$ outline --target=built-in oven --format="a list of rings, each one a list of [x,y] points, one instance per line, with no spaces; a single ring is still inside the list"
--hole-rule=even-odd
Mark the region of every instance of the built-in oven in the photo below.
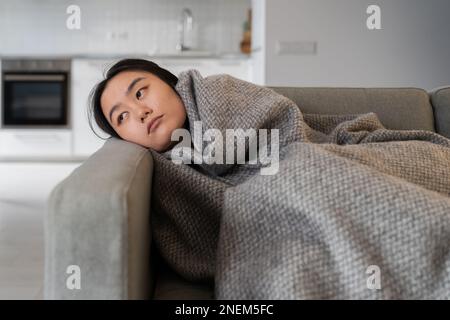
[[[1,127],[6,128],[69,127],[69,86],[70,60],[22,59],[2,60],[2,115]]]
[[[37,158],[44,159],[67,157],[72,156],[72,134],[70,116],[70,74],[71,63],[70,59],[1,59],[0,112],[0,161],[7,159]]]

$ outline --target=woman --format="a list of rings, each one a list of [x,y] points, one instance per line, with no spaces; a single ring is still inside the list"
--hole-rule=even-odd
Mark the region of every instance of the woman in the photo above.
[[[206,189],[222,195],[227,187],[226,184],[192,169],[198,166],[178,166],[162,155],[178,142],[171,142],[171,133],[178,128],[190,129],[186,108],[176,88],[179,79],[173,74],[150,61],[138,59],[125,59],[114,64],[107,72],[104,80],[97,84],[91,93],[89,114],[91,130],[95,131],[91,123],[92,117],[100,129],[112,137],[136,143],[149,149],[153,156],[153,182],[151,207],[152,217],[152,236],[157,249],[161,255],[177,273],[191,280],[201,280],[211,284],[213,281],[215,265],[214,261],[218,235],[218,228],[221,209],[221,203],[210,203],[208,209],[199,211],[197,202],[191,200],[195,197],[193,193],[201,194]],[[202,237],[180,237],[180,233],[188,236],[193,226],[200,228],[208,240],[207,247]],[[190,179],[194,185],[203,187],[192,188],[192,184],[187,185],[181,182]],[[202,248],[200,252],[192,252],[192,248]]]
[[[170,139],[173,131],[178,128],[188,128],[188,123],[185,107],[175,88],[178,80],[176,76],[151,61],[136,59],[126,59],[118,62],[107,71],[106,76],[94,89],[91,95],[91,112],[98,126],[105,132],[114,137],[129,141],[160,152],[166,151],[176,143]]]

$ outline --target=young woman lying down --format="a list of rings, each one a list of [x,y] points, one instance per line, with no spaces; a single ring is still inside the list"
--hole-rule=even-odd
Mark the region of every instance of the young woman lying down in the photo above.
[[[389,299],[450,298],[450,140],[434,132],[415,130],[387,130],[374,112],[352,115],[305,115],[294,102],[270,89],[224,75],[204,77],[196,70],[184,71],[178,77],[146,60],[123,60],[113,66],[93,92],[91,110],[97,125],[109,135],[149,148],[154,161],[151,201],[151,221],[153,241],[158,251],[171,268],[188,280],[206,282],[214,286],[214,297],[221,299]],[[366,271],[374,266],[381,272],[381,289],[370,290]],[[184,143],[180,149],[171,136],[179,129],[192,133],[194,138],[180,134]],[[227,145],[226,140],[230,135],[238,141],[244,136],[249,143]]]

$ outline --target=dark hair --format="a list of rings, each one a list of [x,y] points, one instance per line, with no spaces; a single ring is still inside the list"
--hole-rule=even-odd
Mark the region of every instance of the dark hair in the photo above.
[[[162,68],[155,63],[144,59],[124,59],[112,65],[106,73],[103,80],[96,85],[92,90],[89,96],[88,121],[91,129],[99,138],[104,139],[97,134],[94,129],[92,123],[92,118],[94,119],[99,128],[103,130],[106,133],[113,137],[121,139],[109,123],[102,111],[100,100],[107,84],[112,78],[121,72],[126,71],[146,71],[156,76],[174,89],[178,81],[177,77],[166,69]]]

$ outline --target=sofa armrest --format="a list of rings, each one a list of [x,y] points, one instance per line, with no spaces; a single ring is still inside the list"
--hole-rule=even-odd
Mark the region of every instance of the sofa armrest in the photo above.
[[[433,107],[435,120],[436,132],[450,139],[450,86],[437,88],[433,90],[429,93]]]
[[[153,289],[153,279],[150,261],[150,203],[153,160],[148,150],[135,144],[110,137],[103,146],[54,188],[47,199],[47,211],[44,224],[45,234],[45,265],[44,298],[49,299],[142,299],[149,298]],[[74,273],[66,273],[71,265],[79,266],[81,289],[67,288],[66,283],[68,279],[73,280]]]

